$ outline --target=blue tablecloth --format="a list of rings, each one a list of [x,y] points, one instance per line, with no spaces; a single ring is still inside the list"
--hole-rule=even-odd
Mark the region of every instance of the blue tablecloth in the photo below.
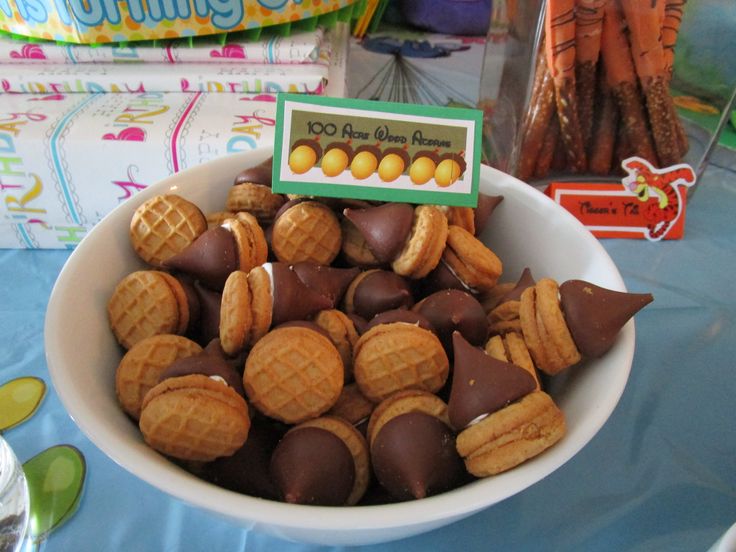
[[[688,210],[685,239],[659,243],[634,240],[610,240],[603,242],[631,290],[653,292],[656,301],[636,316],[637,346],[630,380],[615,412],[596,437],[565,466],[524,492],[452,526],[406,540],[360,549],[389,551],[462,550],[705,550],[736,520],[736,424],[734,418],[736,339],[736,224],[736,174],[714,167],[708,168]],[[45,309],[55,278],[69,255],[66,251],[0,251],[0,383],[29,374],[43,379],[49,386],[48,394],[36,415],[3,435],[23,462],[55,444],[66,443],[77,447],[87,460],[87,481],[78,512],[43,543],[42,550],[150,550],[305,551],[319,548],[291,543],[253,532],[179,502],[135,478],[102,454],[78,429],[65,412],[51,385],[44,357],[43,330]]]

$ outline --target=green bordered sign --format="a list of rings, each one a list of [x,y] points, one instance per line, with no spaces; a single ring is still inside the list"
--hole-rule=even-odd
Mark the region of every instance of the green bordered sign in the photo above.
[[[278,193],[476,207],[477,201],[482,123],[482,112],[478,110],[279,93],[273,169],[273,191]]]

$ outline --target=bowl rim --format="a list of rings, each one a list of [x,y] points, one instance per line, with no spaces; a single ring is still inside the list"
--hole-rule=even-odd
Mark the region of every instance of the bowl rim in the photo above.
[[[139,446],[132,447],[108,432],[103,424],[81,401],[85,398],[65,380],[59,354],[63,346],[62,332],[52,330],[64,322],[61,297],[78,269],[76,260],[100,240],[111,221],[128,213],[147,199],[168,190],[175,192],[181,180],[196,181],[219,167],[244,166],[243,162],[255,163],[266,158],[273,148],[269,147],[219,158],[175,174],[149,186],[108,213],[77,246],[62,268],[53,287],[48,304],[44,327],[45,355],[52,383],[65,409],[75,423],[97,448],[128,472],[167,494],[188,503],[236,521],[314,531],[328,531],[332,533],[349,533],[358,530],[388,530],[392,528],[418,526],[447,519],[456,520],[491,506],[522,491],[555,472],[587,445],[608,420],[623,394],[632,366],[635,341],[634,319],[622,329],[616,344],[623,363],[607,393],[598,404],[577,436],[575,446],[553,446],[541,455],[499,475],[475,481],[454,490],[420,500],[388,504],[347,507],[334,507],[295,505],[249,496],[225,489],[200,479],[149,449],[141,439]],[[608,266],[615,290],[626,291],[625,284],[615,264],[601,244],[574,216],[552,201],[540,191],[496,169],[483,165],[480,172],[487,179],[501,184],[501,188],[520,185],[530,201],[539,202],[546,209],[557,210],[565,224],[574,225]],[[150,461],[154,453],[162,461]],[[545,469],[538,470],[541,459]]]

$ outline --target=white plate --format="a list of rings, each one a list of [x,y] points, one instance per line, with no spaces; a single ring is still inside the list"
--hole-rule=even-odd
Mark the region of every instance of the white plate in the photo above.
[[[550,392],[566,415],[568,433],[559,443],[541,455],[508,472],[424,500],[381,506],[334,508],[291,505],[241,495],[209,484],[182,470],[145,445],[136,425],[120,410],[115,395],[114,374],[121,355],[107,322],[106,303],[119,279],[143,265],[129,245],[128,226],[135,208],[153,195],[173,192],[194,201],[205,212],[223,210],[228,189],[238,171],[266,159],[271,150],[259,150],[222,158],[182,172],[139,192],[104,218],[77,247],[62,270],[52,292],[45,322],[45,352],[53,384],[64,406],[82,431],[111,459],[136,476],[176,498],[228,518],[244,526],[294,540],[335,546],[377,543],[422,533],[468,516],[521,491],[555,471],[586,445],[605,423],[620,398],[629,375],[635,342],[633,321],[629,322],[606,357],[577,367],[558,377]],[[552,277],[560,282],[577,277],[611,289],[626,291],[621,276],[602,246],[576,219],[537,190],[509,176],[484,166],[481,171],[480,191],[505,197],[492,216],[483,238],[504,262],[504,281],[515,281],[523,268],[529,265],[535,278]]]

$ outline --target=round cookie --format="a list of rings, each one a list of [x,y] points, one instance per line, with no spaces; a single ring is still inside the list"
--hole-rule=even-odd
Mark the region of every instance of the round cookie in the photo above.
[[[147,444],[163,454],[183,460],[209,462],[219,457],[231,455],[246,442],[250,425],[247,403],[241,396],[226,384],[203,375],[196,374],[166,379],[158,384],[147,393],[143,401],[139,426]]]
[[[431,205],[419,205],[415,209],[411,232],[405,246],[391,264],[392,268],[397,274],[415,279],[424,277],[438,265],[448,236],[448,226],[446,217],[439,207]]]
[[[446,246],[441,258],[454,274],[469,287],[478,292],[488,291],[495,286],[502,272],[502,262],[489,248],[468,231],[458,226],[450,225],[448,230]]]
[[[549,396],[544,391],[534,391],[520,400],[492,414],[461,432],[457,438],[456,444],[459,454],[464,458],[466,469],[472,474],[478,477],[485,477],[506,471],[541,453],[561,439],[566,431],[564,415]]]
[[[144,261],[153,266],[161,267],[164,261],[183,250],[207,229],[206,217],[196,205],[180,196],[173,194],[166,194],[153,197],[139,206],[132,217],[129,232],[131,243],[135,251]]]
[[[283,206],[286,200],[281,194],[273,193],[270,186],[249,182],[236,184],[229,189],[225,205],[226,210],[234,212],[247,212],[253,215],[257,219],[259,223],[265,226],[271,223],[279,209]]]
[[[487,354],[497,359],[514,364],[524,369],[534,377],[536,384],[535,390],[539,390],[541,387],[540,379],[526,344],[520,334],[516,332],[508,332],[502,335],[497,335],[490,338],[487,342],[484,348]]]
[[[124,277],[116,286],[107,304],[108,316],[111,328],[117,340],[124,348],[129,349],[139,341],[152,335],[177,333],[180,325],[179,299],[162,271],[144,270],[134,272]]]
[[[338,351],[329,339],[317,331],[303,327],[280,327],[272,330],[255,343],[246,360],[243,382],[246,393],[252,404],[262,413],[285,423],[296,424],[321,415],[335,405],[343,386],[343,365]]]
[[[219,337],[221,347],[227,355],[235,355],[244,349],[248,341],[253,323],[252,304],[252,296],[248,280],[248,274],[242,271],[233,271],[227,279],[223,290],[220,311]]]
[[[307,200],[298,202],[285,209],[278,215],[273,224],[271,242],[273,253],[279,261],[291,264],[302,261],[310,261],[327,266],[335,259],[341,248],[342,236],[340,224],[336,216],[331,209],[319,202]]]
[[[582,358],[569,333],[562,314],[557,297],[557,283],[550,279],[541,279],[534,287],[530,287],[524,290],[521,296],[519,317],[524,339],[537,368],[550,375],[556,374],[578,362]]]
[[[345,383],[353,380],[352,366],[353,347],[359,338],[353,322],[346,314],[339,310],[335,309],[329,309],[318,312],[313,321],[328,333],[331,340],[339,352],[342,359],[345,371]]]
[[[115,383],[116,394],[119,402],[124,411],[134,419],[139,420],[143,400],[147,392],[159,383],[160,375],[176,360],[193,356],[201,353],[203,349],[200,345],[182,336],[166,334],[152,336],[139,341],[123,356],[116,370]]]
[[[442,388],[448,376],[449,370],[449,361],[446,353],[438,338],[430,331],[411,324],[397,322],[377,325],[363,334],[355,345],[353,362],[354,374],[361,391],[367,398],[375,402],[380,402],[395,392],[405,389],[422,389],[433,393]]]

